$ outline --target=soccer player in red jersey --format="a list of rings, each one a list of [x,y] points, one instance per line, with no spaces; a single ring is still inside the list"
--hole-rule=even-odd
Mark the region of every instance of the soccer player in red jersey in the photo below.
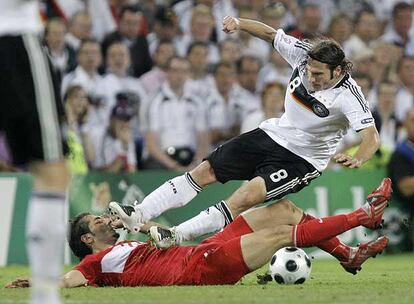
[[[174,246],[164,250],[157,249],[148,242],[144,243],[129,241],[116,244],[118,236],[111,225],[110,218],[96,216],[86,213],[81,214],[71,221],[71,232],[69,243],[74,254],[82,261],[62,278],[62,287],[95,286],[146,286],[235,284],[245,275],[263,266],[279,248],[287,246],[310,247],[331,239],[337,235],[358,226],[363,226],[370,229],[376,229],[380,226],[383,214],[391,195],[391,180],[386,178],[379,187],[370,194],[362,207],[350,213],[317,219],[309,217],[289,200],[284,199],[276,204],[254,209],[239,216],[222,231],[195,246]],[[342,262],[345,268],[360,270],[362,263],[367,259],[383,251],[388,243],[388,237],[381,237],[376,240],[361,246],[364,250],[358,250],[348,261]],[[21,287],[29,281],[18,280],[8,285],[8,287]]]

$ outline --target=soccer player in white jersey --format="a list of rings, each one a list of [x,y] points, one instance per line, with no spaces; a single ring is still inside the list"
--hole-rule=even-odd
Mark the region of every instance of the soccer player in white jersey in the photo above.
[[[260,203],[281,198],[290,193],[296,192],[306,186],[326,168],[332,156],[337,163],[349,168],[358,168],[369,159],[379,147],[379,136],[367,103],[359,87],[350,76],[351,63],[347,60],[339,44],[332,40],[322,40],[307,43],[285,34],[281,28],[277,30],[257,21],[226,16],[223,20],[223,30],[228,33],[245,31],[270,43],[294,69],[285,97],[285,112],[280,119],[270,119],[263,122],[257,129],[234,138],[216,149],[195,169],[167,182],[148,195],[141,204],[129,208],[114,202],[110,203],[111,212],[123,222],[124,226],[132,231],[139,231],[140,226],[168,209],[175,208],[186,205],[206,186],[217,181],[223,183],[232,180],[249,180],[227,199],[222,201],[191,219],[170,230],[165,230],[154,227],[150,233],[159,247],[166,247],[211,232],[221,229],[244,211]],[[359,131],[362,141],[355,155],[335,154],[338,143],[349,128]],[[333,243],[324,245],[324,250],[332,253],[343,245],[337,238]]]
[[[6,136],[13,158],[14,165],[26,167],[34,177],[34,191],[30,201],[27,219],[27,245],[33,280],[31,299],[31,304],[54,304],[61,303],[57,287],[63,264],[63,259],[65,228],[65,196],[69,178],[69,173],[64,158],[65,145],[62,139],[60,125],[64,117],[64,109],[59,97],[58,82],[56,76],[51,70],[47,56],[43,51],[38,35],[42,29],[38,1],[22,0],[0,0],[0,125]]]

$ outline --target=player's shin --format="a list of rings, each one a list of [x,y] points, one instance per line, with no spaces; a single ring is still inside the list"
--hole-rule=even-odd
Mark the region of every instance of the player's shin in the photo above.
[[[177,226],[175,230],[176,236],[176,242],[179,244],[185,241],[192,240],[200,236],[220,230],[233,221],[233,218],[229,208],[223,200],[221,202],[213,206],[206,209],[196,216]]]
[[[157,217],[167,210],[184,206],[190,202],[202,189],[193,179],[189,173],[185,173],[185,174],[169,180],[152,192],[143,200],[143,202],[135,207],[140,209],[143,217],[142,222],[146,222],[153,218]]]
[[[340,234],[355,227],[359,226],[359,222],[355,221],[352,214],[332,216],[319,219],[314,219],[302,224],[294,225],[292,232],[292,236],[294,245],[298,247],[306,247],[315,246],[321,242],[327,240]]]
[[[330,254],[340,261],[346,261],[348,260],[351,249],[351,247],[341,242],[338,237],[334,237],[316,244],[317,247],[326,252]],[[308,222],[308,221],[316,219],[316,218],[309,214],[304,213],[302,218],[299,224],[302,224]]]
[[[58,285],[62,272],[64,248],[66,226],[64,217],[65,211],[65,194],[53,192],[38,192],[33,194],[29,207],[27,225],[27,234],[28,253],[32,274],[31,304],[37,304],[42,303],[53,304],[60,303],[58,292]]]

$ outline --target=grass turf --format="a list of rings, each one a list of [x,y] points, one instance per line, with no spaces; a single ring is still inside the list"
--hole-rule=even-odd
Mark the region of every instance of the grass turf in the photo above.
[[[205,304],[252,303],[319,303],[393,303],[400,304],[407,303],[414,304],[414,255],[389,255],[376,258],[367,262],[360,273],[354,276],[344,272],[337,262],[333,260],[318,260],[313,262],[311,279],[301,285],[284,286],[271,282],[266,285],[257,285],[256,280],[256,274],[265,272],[265,268],[247,276],[235,286],[142,287],[130,288],[96,288],[88,287],[63,290],[62,294],[66,303],[97,303],[101,304],[146,303],[163,304],[174,303],[183,304],[190,303]],[[28,289],[9,289],[0,288],[0,304],[26,303],[28,296]],[[4,286],[8,282],[19,276],[27,276],[29,270],[25,267],[14,267],[0,268],[0,286]]]

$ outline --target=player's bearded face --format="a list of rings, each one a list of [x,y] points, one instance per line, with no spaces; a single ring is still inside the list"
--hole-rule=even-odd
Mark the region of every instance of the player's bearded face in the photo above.
[[[331,72],[328,65],[312,59],[310,58],[306,66],[306,75],[310,86],[312,90],[317,91],[324,90],[329,88],[333,86],[337,81],[336,77],[331,77]]]
[[[98,237],[104,239],[118,239],[119,235],[110,224],[110,220],[109,216],[104,216],[100,217],[95,217],[95,218],[92,222],[91,232]]]

